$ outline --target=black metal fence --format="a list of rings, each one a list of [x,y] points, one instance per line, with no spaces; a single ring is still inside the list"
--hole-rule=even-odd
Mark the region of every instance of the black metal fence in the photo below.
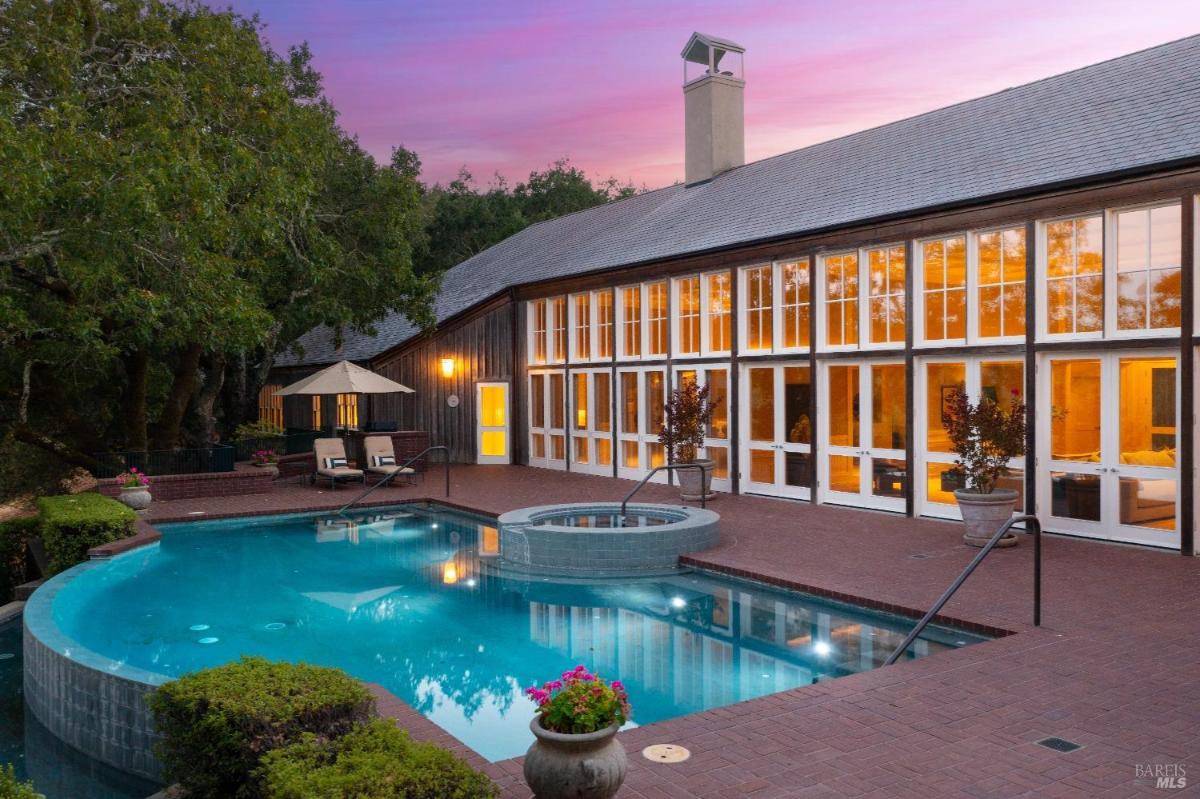
[[[255,452],[261,450],[274,450],[277,455],[289,455],[305,453],[313,451],[313,442],[326,434],[321,431],[307,430],[294,430],[282,435],[243,439],[233,442],[236,452],[236,460],[241,461],[251,460]]]
[[[209,448],[153,451],[135,451],[96,453],[95,457],[98,463],[97,478],[112,478],[134,467],[143,473],[152,476],[205,473],[230,472],[234,470],[236,450],[232,445],[217,444]]]

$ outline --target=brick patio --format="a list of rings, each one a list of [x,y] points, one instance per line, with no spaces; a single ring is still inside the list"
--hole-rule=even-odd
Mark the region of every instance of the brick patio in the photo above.
[[[1200,692],[1200,640],[1192,632],[1200,615],[1200,561],[1160,551],[1048,536],[1044,543],[1044,627],[1032,628],[1031,542],[991,555],[946,608],[946,617],[974,626],[1015,632],[994,641],[631,730],[620,735],[630,755],[630,773],[620,796],[627,799],[679,797],[938,796],[1159,796],[1200,791]],[[688,559],[701,566],[914,613],[927,608],[976,552],[960,544],[958,524],[763,498],[721,496],[711,505],[723,518],[723,544]],[[452,469],[450,504],[491,514],[554,501],[621,500],[632,482],[504,466],[457,466]],[[336,508],[355,495],[354,488],[326,489],[279,483],[270,494],[155,502],[150,522],[235,514]],[[519,758],[489,765],[460,745],[453,748],[494,777],[508,797],[527,797]],[[1135,777],[1135,764],[1184,764],[1190,778],[1187,791],[1165,791]],[[440,470],[434,469],[418,487],[380,489],[370,499],[372,504],[421,499],[443,502]],[[400,703],[385,701],[381,705],[419,736],[447,743],[447,734]],[[641,747],[664,741],[690,748],[693,758],[679,765],[653,764],[639,757]],[[1033,743],[1052,735],[1085,745],[1064,755]],[[677,492],[665,486],[649,486],[642,495],[648,500],[677,502]]]

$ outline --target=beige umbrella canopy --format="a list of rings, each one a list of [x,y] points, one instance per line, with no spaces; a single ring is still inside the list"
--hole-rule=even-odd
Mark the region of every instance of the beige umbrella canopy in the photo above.
[[[413,389],[403,385],[348,361],[341,361],[280,390],[279,394],[283,396],[298,395],[318,395],[360,393],[367,394],[390,393],[414,393]]]

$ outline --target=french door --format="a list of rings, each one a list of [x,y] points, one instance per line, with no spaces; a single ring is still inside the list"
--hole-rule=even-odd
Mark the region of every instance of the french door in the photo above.
[[[511,462],[508,391],[509,385],[505,382],[477,383],[476,399],[477,427],[477,462],[483,464],[507,464]]]
[[[665,418],[665,406],[667,399],[666,369],[659,367],[618,368],[616,385],[618,425],[617,452],[618,477],[638,480],[648,471],[666,463],[665,450],[658,440]],[[666,482],[665,471],[651,479],[656,482]]]
[[[1172,352],[1152,352],[1046,355],[1039,368],[1039,418],[1047,420],[1048,435],[1039,435],[1039,513],[1047,529],[1105,539],[1174,548],[1180,546],[1177,521],[1179,478],[1177,463],[1178,427],[1177,359]]]
[[[896,511],[904,511],[909,477],[906,467],[906,375],[904,362],[839,361],[823,363],[821,381],[825,411],[822,415],[822,453],[819,476],[819,501]]]
[[[808,362],[744,366],[741,380],[742,434],[742,490],[746,492],[809,499],[811,490],[812,448],[812,422],[810,417],[812,382]]]
[[[608,476],[613,475],[613,453],[612,430],[613,410],[612,371],[606,367],[601,369],[571,370],[571,449],[572,471]]]
[[[729,403],[729,370],[727,364],[713,365],[677,365],[673,372],[676,389],[683,380],[696,380],[700,386],[709,386],[709,404],[713,411],[705,436],[701,456],[714,461],[714,467],[711,486],[716,491],[730,491],[732,487],[730,478]]]
[[[529,372],[529,411],[530,465],[565,470],[567,461],[566,420],[566,376],[564,370],[538,370]]]

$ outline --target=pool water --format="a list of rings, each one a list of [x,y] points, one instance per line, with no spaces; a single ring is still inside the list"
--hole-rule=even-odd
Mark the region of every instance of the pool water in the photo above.
[[[61,631],[80,645],[119,664],[173,677],[249,654],[341,667],[360,679],[380,683],[490,761],[521,755],[533,738],[526,727],[535,707],[521,692],[580,663],[628,686],[636,724],[658,721],[877,667],[906,634],[912,621],[698,572],[622,580],[555,580],[508,573],[497,564],[498,533],[492,523],[439,508],[403,507],[338,516],[308,514],[161,525],[163,541],[103,563],[86,565],[55,597],[52,616]],[[916,657],[981,640],[959,631],[931,627],[909,655]]]

